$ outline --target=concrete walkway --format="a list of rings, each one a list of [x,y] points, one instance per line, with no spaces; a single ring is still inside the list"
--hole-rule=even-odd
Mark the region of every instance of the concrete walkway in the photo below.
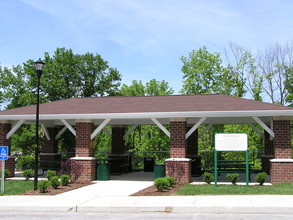
[[[264,195],[232,196],[160,196],[142,197],[128,196],[134,193],[153,184],[152,177],[153,173],[131,173],[126,175],[116,176],[111,176],[111,181],[96,181],[91,185],[65,193],[53,196],[0,196],[0,211],[29,211],[50,212],[54,211],[97,212],[106,213],[110,212],[114,213],[125,212],[131,213],[146,212],[200,213],[242,213],[289,214],[293,214],[293,196]]]

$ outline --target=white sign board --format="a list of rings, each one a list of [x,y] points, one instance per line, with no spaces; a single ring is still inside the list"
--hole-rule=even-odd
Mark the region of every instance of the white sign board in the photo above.
[[[246,151],[248,148],[248,141],[247,134],[245,133],[218,133],[216,134],[215,135],[215,150],[220,151]]]

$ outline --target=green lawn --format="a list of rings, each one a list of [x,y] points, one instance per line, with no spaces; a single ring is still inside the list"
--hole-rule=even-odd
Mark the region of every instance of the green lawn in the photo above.
[[[282,184],[278,184],[271,186],[252,186],[246,187],[248,186],[230,185],[218,185],[218,188],[213,185],[191,185],[189,184],[182,187],[177,191],[177,195],[293,195],[293,183],[286,183]]]
[[[0,193],[1,197],[3,195],[12,195],[21,194],[27,191],[32,190],[33,190],[34,186],[33,188],[34,184],[33,181],[17,181],[9,180],[4,182],[4,193]],[[1,180],[0,182],[1,184]]]

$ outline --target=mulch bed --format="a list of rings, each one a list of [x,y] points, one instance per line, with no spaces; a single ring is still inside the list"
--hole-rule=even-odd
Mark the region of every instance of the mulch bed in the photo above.
[[[38,190],[34,191],[35,190],[28,191],[22,195],[55,195],[69,191],[83,187],[89,185],[93,184],[91,183],[71,183],[66,186],[61,186],[61,185],[56,189],[55,189],[52,187],[48,187],[46,193],[42,193]]]
[[[172,196],[176,195],[176,191],[182,186],[184,185],[180,184],[176,184],[168,190],[164,190],[163,192],[159,192],[155,186],[151,186],[146,188],[131,195],[132,196]]]

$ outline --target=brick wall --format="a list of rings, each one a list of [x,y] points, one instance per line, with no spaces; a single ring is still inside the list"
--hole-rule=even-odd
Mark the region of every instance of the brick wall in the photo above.
[[[9,151],[8,154],[9,155],[11,155],[11,139],[6,139],[7,132],[8,133],[11,129],[12,128],[11,124],[5,123],[0,123],[0,146],[8,146]],[[7,159],[9,160],[5,160],[5,169],[7,169],[10,173],[9,177],[13,177],[15,176],[14,171],[15,173],[15,157],[11,157],[11,156]],[[2,163],[0,163],[0,168],[2,168]]]
[[[111,149],[112,154],[125,154],[125,140],[124,142],[123,137],[125,134],[125,128],[120,126],[121,127],[117,127],[113,126],[112,129],[112,142],[111,147],[112,145],[112,151]]]
[[[78,178],[76,182],[90,182],[97,179],[96,173],[96,169],[97,163],[96,159],[91,158],[87,159],[89,160],[85,159],[71,158],[71,160],[73,160],[80,164],[81,170],[81,176]]]
[[[293,162],[285,163],[287,162],[272,162],[271,165],[271,183],[273,184],[291,182],[292,184],[293,180]]]
[[[7,161],[6,159],[5,162],[5,170],[6,168],[9,172],[9,176],[7,177],[13,177],[15,176],[14,171],[15,173],[15,158],[14,156],[10,156]],[[0,171],[2,168],[2,162],[0,162]]]
[[[183,184],[190,183],[191,181],[191,160],[187,159],[178,159],[178,160],[170,158],[166,160],[166,176],[170,176],[174,177],[177,183]]]
[[[76,157],[91,157],[94,155],[94,151],[91,139],[90,137],[92,132],[93,132],[93,127],[94,127],[93,123],[83,122],[80,122],[76,123]]]
[[[273,143],[275,151],[274,152],[275,158],[279,158],[283,159],[287,158],[292,159],[291,148],[291,125],[289,120],[277,120],[279,121],[274,121],[273,128],[275,135],[275,139],[274,137]]]
[[[187,154],[187,142],[185,138],[186,130],[186,121],[170,121],[170,134],[171,138],[170,143],[170,154],[171,158],[186,158]]]

